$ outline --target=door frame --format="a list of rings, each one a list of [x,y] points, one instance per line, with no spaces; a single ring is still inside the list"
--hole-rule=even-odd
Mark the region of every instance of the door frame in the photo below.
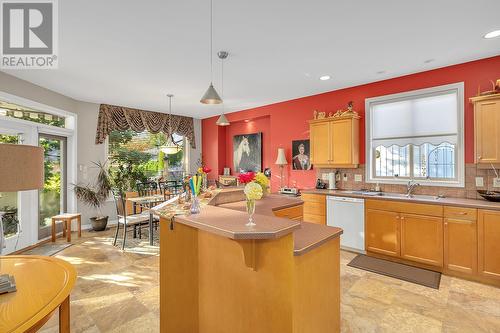
[[[44,134],[56,136],[65,137],[67,141],[66,152],[67,150],[67,173],[66,192],[67,196],[66,200],[68,212],[77,212],[77,200],[71,184],[77,184],[77,115],[71,112],[0,91],[0,99],[6,101],[39,111],[66,117],[66,128],[48,125],[0,115],[0,123],[2,128],[21,128],[27,133],[23,144],[39,146],[39,135]],[[21,242],[21,237],[16,249],[7,247],[2,253],[5,254],[19,250],[35,244],[39,242],[38,235],[38,209],[39,203],[38,190],[32,190],[28,191],[22,191],[19,197],[26,201],[28,208],[23,208],[23,211],[18,211],[18,215],[30,223],[25,224],[21,231],[25,233],[26,237],[25,241]]]

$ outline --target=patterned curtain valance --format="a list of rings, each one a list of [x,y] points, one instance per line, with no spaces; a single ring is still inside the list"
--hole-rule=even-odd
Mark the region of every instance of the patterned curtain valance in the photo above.
[[[114,130],[125,130],[130,129],[140,133],[146,130],[152,133],[157,133],[162,132],[169,136],[175,133],[183,136],[187,138],[192,148],[196,148],[193,120],[194,118],[174,115],[171,116],[171,122],[169,127],[169,114],[161,113],[104,104],[100,105],[95,143],[102,144],[110,133]]]

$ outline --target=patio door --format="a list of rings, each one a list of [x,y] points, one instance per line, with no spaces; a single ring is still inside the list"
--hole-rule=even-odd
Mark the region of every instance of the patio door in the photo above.
[[[40,133],[38,141],[40,146],[44,148],[44,188],[39,190],[38,221],[38,239],[40,240],[49,236],[51,232],[51,217],[67,211],[67,197],[66,193],[67,185],[67,138],[65,137]],[[58,229],[63,228],[59,224]]]

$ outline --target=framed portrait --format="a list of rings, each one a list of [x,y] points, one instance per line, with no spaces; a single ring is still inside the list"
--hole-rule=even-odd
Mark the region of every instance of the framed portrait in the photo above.
[[[310,159],[310,140],[308,139],[306,140],[296,140],[292,141],[292,170],[312,170],[312,165]]]
[[[262,169],[262,132],[250,134],[238,135],[233,136],[233,159],[234,171],[238,173],[249,172],[260,172]]]

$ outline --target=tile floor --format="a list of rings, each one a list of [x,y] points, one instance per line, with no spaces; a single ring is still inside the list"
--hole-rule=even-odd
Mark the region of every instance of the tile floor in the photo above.
[[[443,276],[440,290],[435,290],[345,266],[355,256],[347,252],[341,252],[342,332],[422,332],[426,333],[441,332],[500,332],[500,289],[451,277]],[[159,332],[159,295],[158,278],[159,258],[155,247],[134,247],[126,253],[111,245],[113,230],[100,233],[85,232],[81,240],[75,239],[74,245],[55,255],[74,264],[79,276],[71,299],[72,332]],[[40,331],[45,333],[58,331],[58,319],[56,314]]]

